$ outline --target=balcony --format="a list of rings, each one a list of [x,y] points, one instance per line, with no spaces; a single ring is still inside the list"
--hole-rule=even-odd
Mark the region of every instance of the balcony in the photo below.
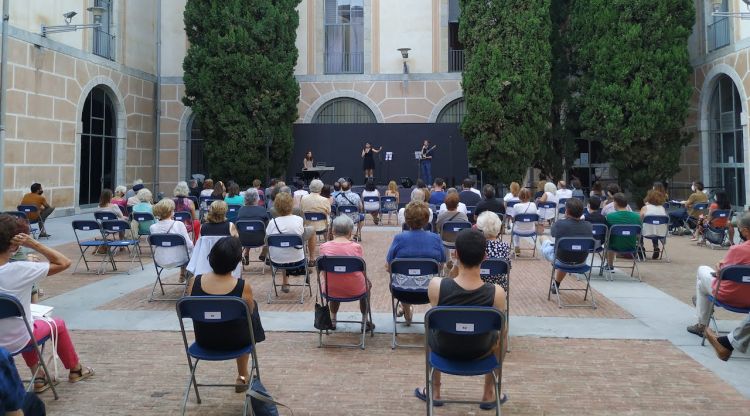
[[[450,49],[448,57],[449,60],[448,65],[448,72],[462,72],[464,69],[465,59],[464,54],[464,50]]]
[[[707,27],[707,51],[711,52],[726,46],[730,45],[730,31],[729,18],[725,17],[716,20]]]
[[[95,29],[94,33],[92,53],[94,54],[113,61],[115,60],[115,36],[101,30]]]
[[[358,52],[342,53],[334,52],[328,52],[324,54],[325,62],[325,74],[362,74],[364,71],[364,52]]]

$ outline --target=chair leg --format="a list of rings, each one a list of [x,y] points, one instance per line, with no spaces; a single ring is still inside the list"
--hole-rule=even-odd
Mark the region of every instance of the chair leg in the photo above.
[[[36,350],[38,354],[39,362],[40,365],[38,366],[33,375],[30,383],[30,387],[33,386],[35,377],[38,373],[40,366],[43,370],[46,378],[48,383],[49,383],[53,393],[54,399],[58,401],[59,397],[53,382],[52,377],[43,358],[44,349],[45,349],[43,344],[41,348],[37,346]]]
[[[398,301],[392,298],[391,302],[392,304],[392,320],[393,324],[392,343],[392,349],[396,349],[397,324],[396,311],[398,303]]]
[[[201,400],[199,395],[197,382],[195,378],[195,374],[199,360],[198,360],[193,364],[189,357],[188,358],[189,367],[191,372],[189,381],[184,395],[181,414],[184,415],[185,413],[187,403],[189,396],[191,386],[193,387],[196,395],[197,404],[201,404]]]

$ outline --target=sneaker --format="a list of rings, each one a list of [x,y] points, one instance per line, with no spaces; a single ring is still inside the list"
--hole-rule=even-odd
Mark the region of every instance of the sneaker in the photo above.
[[[687,327],[687,331],[698,336],[703,337],[704,332],[706,328],[706,325],[698,323]]]

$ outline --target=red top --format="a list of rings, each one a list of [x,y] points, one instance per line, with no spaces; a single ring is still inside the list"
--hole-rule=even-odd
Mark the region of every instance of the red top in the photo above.
[[[366,291],[365,279],[363,273],[359,272],[353,273],[331,273],[328,289],[329,291],[328,295],[333,297],[342,298],[349,298],[358,296],[362,294]],[[363,252],[362,247],[358,243],[350,241],[346,242],[332,241],[321,244],[319,251],[321,256],[352,256],[363,257]],[[325,294],[326,287],[323,279],[320,283]],[[325,274],[321,274],[322,279]]]
[[[724,218],[716,218],[711,221],[711,226],[718,228],[725,228],[727,225],[729,220],[728,216]],[[714,201],[710,206],[709,210],[711,211],[719,209],[718,205]]]
[[[732,306],[739,307],[750,307],[750,284],[744,284],[728,281],[722,281],[718,296],[719,300]],[[750,265],[750,241],[731,246],[725,257],[719,265],[722,268],[733,265]],[[717,283],[717,278],[712,285],[715,292]]]

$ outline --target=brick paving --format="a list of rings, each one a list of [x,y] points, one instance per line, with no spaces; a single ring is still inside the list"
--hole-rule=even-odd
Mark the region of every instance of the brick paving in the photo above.
[[[750,401],[666,341],[623,341],[513,337],[513,351],[507,356],[503,376],[504,390],[511,398],[502,409],[508,415],[687,415],[750,415]],[[412,415],[424,413],[424,404],[413,397],[414,387],[424,385],[424,357],[421,349],[389,349],[389,337],[379,334],[369,341],[367,350],[317,348],[316,334],[269,333],[268,340],[259,345],[259,360],[264,384],[275,397],[293,408],[296,415]],[[42,394],[51,415],[177,415],[188,372],[179,332],[108,332],[74,331],[73,338],[83,361],[97,370],[95,378],[76,384],[59,384],[60,400],[54,401],[50,392]],[[236,415],[241,413],[243,396],[225,388],[204,388],[201,406],[191,396],[188,408],[191,415]],[[481,390],[482,377],[446,377],[442,380],[444,397],[479,398]],[[233,362],[205,363],[200,364],[198,378],[204,382],[233,382],[236,372]],[[465,415],[488,414],[471,405],[447,405],[436,410],[436,415]],[[420,336],[405,336],[407,342],[421,342]]]

